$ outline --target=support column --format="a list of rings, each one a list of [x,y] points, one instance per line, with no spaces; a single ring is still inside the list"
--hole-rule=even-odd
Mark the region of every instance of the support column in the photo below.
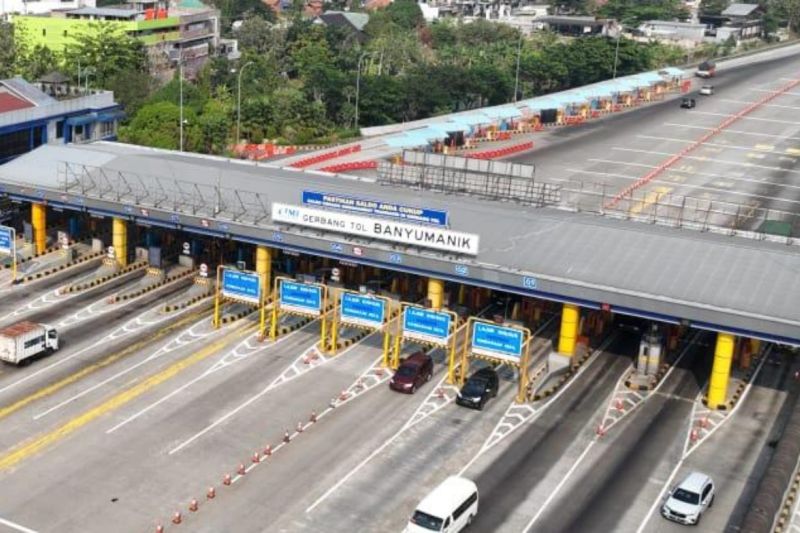
[[[571,357],[574,355],[578,333],[578,329],[580,318],[579,306],[572,304],[564,304],[563,306],[558,347],[558,353],[564,356]]]
[[[427,297],[430,302],[431,308],[438,310],[442,308],[444,292],[444,282],[445,281],[433,278],[429,278],[427,288]]]
[[[31,203],[31,209],[33,234],[34,250],[35,254],[43,254],[46,248],[46,206],[38,203]]]
[[[256,246],[256,256],[255,261],[257,273],[265,275],[267,288],[271,287],[271,275],[272,253],[272,249],[262,246]]]
[[[119,218],[113,218],[112,225],[112,243],[114,250],[116,261],[119,266],[123,267],[127,266],[127,260],[128,256],[127,249],[127,221]]]
[[[718,409],[726,404],[728,383],[730,374],[735,344],[735,336],[725,333],[718,333],[716,344],[713,364],[708,392],[708,407],[712,409]]]

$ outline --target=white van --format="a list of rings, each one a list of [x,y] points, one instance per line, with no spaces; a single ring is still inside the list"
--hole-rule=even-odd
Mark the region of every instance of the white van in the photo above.
[[[450,476],[425,497],[417,507],[405,530],[408,533],[424,533],[432,531],[447,533],[453,533],[460,532],[470,524],[478,512],[478,491],[475,483],[465,478],[454,476]]]

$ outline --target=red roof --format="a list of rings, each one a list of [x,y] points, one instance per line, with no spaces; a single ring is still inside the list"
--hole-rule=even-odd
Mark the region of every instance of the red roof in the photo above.
[[[0,92],[0,113],[3,113],[31,107],[35,106],[27,100],[18,97],[8,92]]]
[[[23,321],[18,323],[14,324],[0,330],[0,336],[9,337],[13,338],[30,332],[35,330],[41,326],[29,321]]]

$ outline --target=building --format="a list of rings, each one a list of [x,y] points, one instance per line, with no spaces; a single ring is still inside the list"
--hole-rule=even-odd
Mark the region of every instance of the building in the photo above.
[[[698,43],[703,42],[707,28],[705,24],[700,24],[687,22],[651,20],[640,25],[637,29],[639,34],[645,37],[661,40],[684,41],[690,41],[694,43]]]
[[[327,11],[314,18],[314,23],[329,26],[341,27],[356,38],[362,44],[366,42],[368,37],[364,30],[369,20],[369,15],[364,13],[337,11]]]
[[[616,21],[609,19],[599,19],[589,16],[548,16],[546,17],[539,17],[536,22],[542,24],[544,28],[563,35],[574,37],[586,36],[607,35],[614,32],[617,25]]]
[[[75,87],[61,85],[56,76],[50,76],[37,86],[19,78],[0,80],[0,164],[44,144],[80,143],[96,140],[115,140],[119,121],[123,116],[120,105],[114,102],[114,94],[109,91],[85,91]],[[53,94],[47,94],[44,90],[51,90]]]
[[[762,23],[763,11],[758,4],[733,3],[719,14],[725,19],[723,27],[734,28],[734,30],[729,30],[721,35],[718,29],[717,40],[727,40],[732,34],[737,40],[744,39],[757,38],[761,36],[763,32]]]
[[[164,0],[129,0],[120,6],[103,8],[89,7],[63,11],[55,11],[46,16],[40,15],[15,16],[13,20],[29,37],[33,45],[44,45],[56,52],[62,52],[75,43],[76,36],[86,32],[94,21],[103,21],[113,24],[120,32],[142,41],[147,47],[156,74],[164,78],[170,78],[178,61],[183,63],[185,77],[192,79],[210,57],[219,50],[219,12],[206,6],[195,0],[183,0],[174,7],[169,7]]]
[[[95,7],[97,0],[38,0],[34,1],[28,0],[3,0],[0,4],[0,17],[13,14],[45,14],[52,11],[70,9],[76,9],[84,7]]]

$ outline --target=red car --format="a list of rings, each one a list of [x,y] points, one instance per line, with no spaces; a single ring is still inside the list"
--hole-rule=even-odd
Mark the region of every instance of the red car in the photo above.
[[[396,391],[411,394],[415,393],[417,389],[432,378],[433,372],[433,362],[430,356],[421,351],[411,355],[402,362],[389,383],[390,388]]]

